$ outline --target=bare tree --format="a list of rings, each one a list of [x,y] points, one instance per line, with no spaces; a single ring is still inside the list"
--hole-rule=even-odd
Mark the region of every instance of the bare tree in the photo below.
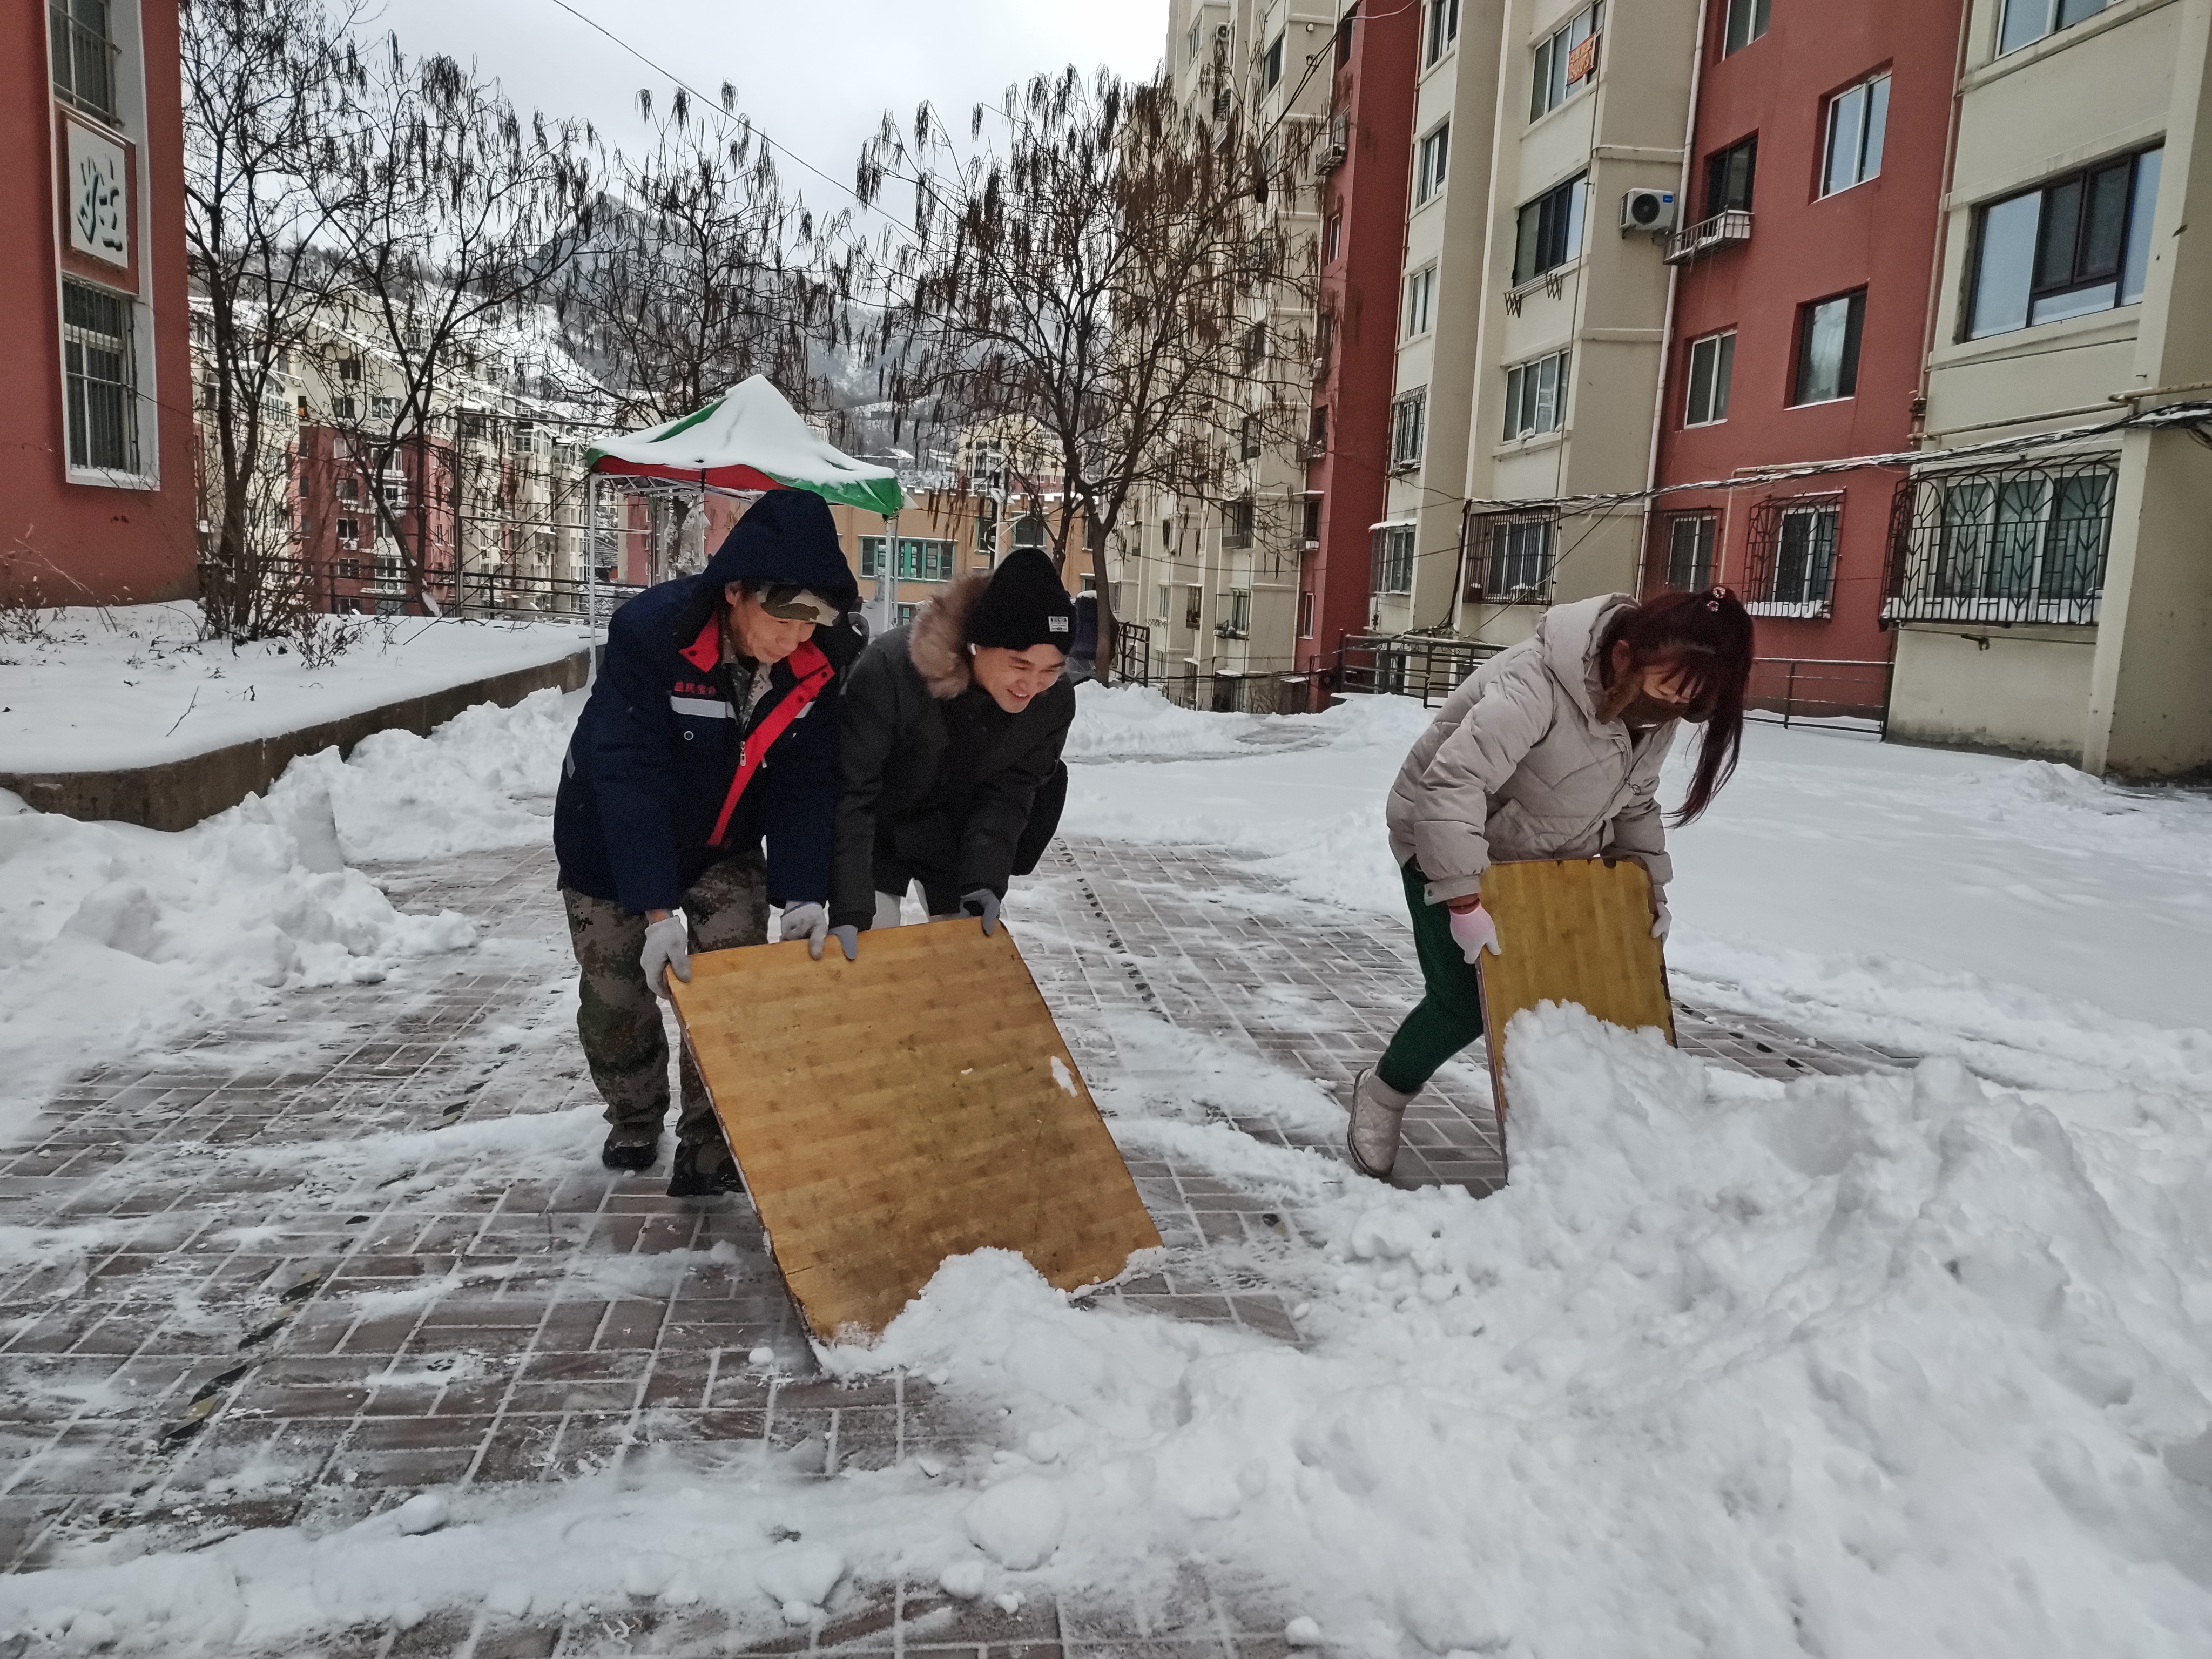
[[[310,348],[313,321],[327,300],[337,268],[323,240],[346,198],[328,186],[336,158],[325,135],[361,85],[347,38],[351,13],[332,22],[317,0],[185,0],[181,18],[186,253],[205,380],[200,408],[203,516],[212,521],[211,544],[202,547],[201,598],[208,632],[240,641],[299,629],[312,602],[301,562],[291,555],[287,376]]]
[[[1063,511],[1049,520],[1052,556],[1064,565],[1078,509],[1087,527],[1099,620],[1098,666],[1110,672],[1115,626],[1105,562],[1108,541],[1141,488],[1156,485],[1218,502],[1233,497],[1236,463],[1257,434],[1273,445],[1303,435],[1311,379],[1314,251],[1310,237],[1291,246],[1267,213],[1270,193],[1291,191],[1304,155],[1294,134],[1247,132],[1236,113],[1216,124],[1188,118],[1158,83],[1127,84],[1103,71],[1087,82],[1073,69],[1009,90],[1003,109],[977,105],[969,121],[969,156],[925,104],[908,136],[888,118],[860,160],[859,194],[872,201],[892,179],[911,182],[916,196],[911,237],[883,242],[880,277],[888,295],[878,343],[896,358],[891,395],[901,409],[945,403],[979,416],[1027,416],[1054,446]]]
[[[441,55],[408,60],[393,36],[365,59],[357,94],[332,142],[334,166],[321,174],[345,295],[332,319],[357,355],[340,361],[337,422],[373,479],[368,508],[401,552],[410,586],[421,594],[431,571],[431,499],[440,492],[453,496],[449,513],[459,514],[463,469],[450,463],[457,431],[447,405],[451,395],[501,359],[526,311],[543,301],[581,240],[592,194],[592,137],[587,127],[519,113],[495,82]]]
[[[735,87],[723,83],[719,112],[702,108],[679,89],[658,117],[650,91],[637,94],[639,112],[654,125],[650,146],[635,158],[617,152],[560,295],[563,316],[586,352],[613,380],[617,416],[628,425],[653,425],[681,417],[753,374],[765,374],[802,410],[820,406],[823,392],[810,375],[810,347],[834,336],[850,278],[850,260],[835,257],[843,221],[817,224],[800,198],[786,193],[770,149],[737,109]],[[655,499],[654,579],[668,573],[692,502],[680,492]]]

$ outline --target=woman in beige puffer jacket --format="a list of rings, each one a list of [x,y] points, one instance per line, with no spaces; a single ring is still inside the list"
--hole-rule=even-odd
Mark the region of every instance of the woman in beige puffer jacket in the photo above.
[[[1669,919],[1663,892],[1672,873],[1656,793],[1662,766],[1683,720],[1704,723],[1704,738],[1678,824],[1699,814],[1733,769],[1741,744],[1743,697],[1752,659],[1752,621],[1732,593],[1718,588],[1638,601],[1611,594],[1552,608],[1532,637],[1489,659],[1455,691],[1413,748],[1392,787],[1386,811],[1392,854],[1402,869],[1425,993],[1375,1066],[1355,1079],[1348,1142],[1356,1164],[1369,1175],[1386,1176],[1394,1164],[1404,1108],[1439,1066],[1483,1033],[1475,957],[1497,937],[1480,900],[1482,874],[1494,861],[1623,856],[1642,862],[1652,879],[1655,936],[1664,936]]]

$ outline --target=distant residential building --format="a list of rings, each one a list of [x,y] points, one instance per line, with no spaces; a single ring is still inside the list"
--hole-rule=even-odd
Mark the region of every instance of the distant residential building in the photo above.
[[[0,21],[0,217],[12,231],[0,251],[0,301],[8,319],[0,360],[9,389],[0,426],[0,598],[55,605],[135,603],[188,596],[196,591],[193,442],[185,262],[178,18],[174,5],[21,0]]]

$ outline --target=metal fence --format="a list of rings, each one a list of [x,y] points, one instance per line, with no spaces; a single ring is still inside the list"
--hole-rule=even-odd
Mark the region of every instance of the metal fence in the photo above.
[[[1878,732],[1886,732],[1893,665],[1886,659],[1755,659],[1747,691],[1747,710],[1751,717],[1776,720],[1785,726],[1804,720],[1870,725]]]
[[[2004,625],[2018,623],[2093,623],[2098,620],[2112,526],[2117,476],[2113,456],[2059,459],[2038,465],[1925,473],[1900,483],[1893,501],[1886,621],[1936,620]]]
[[[1146,625],[1117,621],[1115,624],[1115,641],[1113,672],[1117,682],[1148,684],[1151,678],[1151,629]]]
[[[454,569],[440,565],[419,574],[398,562],[343,557],[328,561],[259,560],[254,576],[272,594],[295,593],[311,610],[335,615],[426,616],[432,609],[450,617],[582,623],[590,603],[602,624],[626,600],[642,590],[638,586],[520,574],[496,568]],[[221,579],[213,562],[202,562],[203,583]]]
[[[1426,708],[1438,706],[1478,665],[1505,647],[1500,645],[1442,635],[1355,634],[1344,636],[1338,649],[1333,677],[1334,690],[1347,695],[1401,695],[1419,697]]]

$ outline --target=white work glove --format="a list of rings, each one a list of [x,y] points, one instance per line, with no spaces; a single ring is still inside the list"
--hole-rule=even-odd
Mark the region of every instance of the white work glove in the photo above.
[[[966,915],[981,918],[983,933],[987,938],[993,934],[999,921],[1000,902],[998,896],[988,889],[977,889],[963,896],[962,907]]]
[[[1449,916],[1449,931],[1462,950],[1464,959],[1470,964],[1476,963],[1481,951],[1486,949],[1492,955],[1500,954],[1498,938],[1494,922],[1486,908],[1478,903],[1474,908],[1463,911],[1451,911]]]
[[[1654,917],[1650,934],[1656,940],[1663,940],[1668,937],[1671,928],[1671,911],[1663,896],[1655,891],[1653,896]]]
[[[655,994],[665,999],[669,994],[664,985],[663,969],[672,970],[677,979],[687,984],[691,978],[688,947],[688,920],[679,908],[660,921],[650,922],[646,931],[641,962],[647,982]]]
[[[787,942],[802,937],[808,940],[810,957],[817,961],[822,957],[829,928],[828,913],[824,905],[817,902],[786,905],[781,915],[781,939]]]
[[[860,928],[854,924],[847,923],[830,929],[830,935],[839,942],[845,959],[849,963],[857,961],[858,941]]]

